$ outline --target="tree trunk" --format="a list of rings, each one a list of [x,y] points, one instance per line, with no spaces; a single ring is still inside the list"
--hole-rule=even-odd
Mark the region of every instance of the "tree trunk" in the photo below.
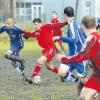
[[[17,0],[10,0],[10,16],[13,18],[15,18],[15,13],[16,9],[15,5],[16,7],[15,2]]]
[[[13,0],[10,0],[10,15],[12,19],[13,17]]]
[[[77,20],[77,15],[79,3],[79,0],[76,0],[76,4],[75,11],[75,17]]]

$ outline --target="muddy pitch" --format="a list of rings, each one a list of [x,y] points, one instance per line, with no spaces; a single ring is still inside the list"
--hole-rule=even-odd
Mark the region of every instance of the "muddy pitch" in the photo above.
[[[68,83],[70,82],[65,83],[60,81],[60,77],[57,75],[51,72],[45,68],[45,64],[42,68],[40,75],[42,79],[42,83],[39,85],[30,85],[27,83],[22,81],[22,77],[17,73],[16,72],[12,66],[11,66],[9,61],[7,60],[2,56],[0,56],[0,100],[78,100],[77,93],[77,86],[74,84]],[[34,68],[34,66],[38,57],[39,56],[29,55],[24,57],[26,61],[25,75],[30,76]],[[53,62],[57,65],[60,65],[55,61]]]

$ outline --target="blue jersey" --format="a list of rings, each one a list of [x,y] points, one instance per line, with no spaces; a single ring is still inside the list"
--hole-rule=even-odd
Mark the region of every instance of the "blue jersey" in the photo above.
[[[22,34],[20,33],[22,33],[21,29],[15,24],[14,24],[12,29],[10,29],[6,26],[8,25],[4,25],[4,26],[0,28],[0,33],[4,32],[4,31],[8,34],[10,38],[10,42],[11,46],[14,45],[12,46],[19,47],[23,47],[24,43],[23,45]]]
[[[84,34],[78,23],[75,19],[71,21],[68,26],[66,34],[67,34],[67,37],[61,36],[60,38],[64,43],[68,43],[69,50],[69,54],[67,55],[72,56],[74,55],[81,50],[86,37],[85,32]]]

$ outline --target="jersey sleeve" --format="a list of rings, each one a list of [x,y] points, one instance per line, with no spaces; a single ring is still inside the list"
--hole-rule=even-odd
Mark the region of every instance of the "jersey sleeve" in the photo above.
[[[35,32],[28,32],[24,31],[24,36],[29,37],[27,38],[31,37],[35,37]]]
[[[89,36],[86,41],[83,48],[80,52],[73,56],[67,57],[62,57],[61,60],[63,63],[76,63],[81,62],[85,60],[90,59],[93,55],[94,57],[94,53],[91,54],[91,49],[94,45],[96,41],[96,37],[94,36]]]
[[[0,34],[5,31],[5,26],[4,26],[0,28]]]
[[[54,29],[60,27],[60,28],[63,27],[69,23],[65,22],[63,23],[57,23],[47,24],[46,26],[50,29]]]
[[[61,40],[65,43],[74,43],[78,41],[78,29],[74,23],[75,22],[71,22],[68,27],[70,31],[71,35],[72,36],[68,37],[64,36],[66,37],[62,36],[60,37],[60,41]]]

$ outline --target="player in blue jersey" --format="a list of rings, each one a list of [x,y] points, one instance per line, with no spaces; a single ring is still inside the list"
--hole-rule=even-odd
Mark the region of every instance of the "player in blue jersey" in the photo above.
[[[86,37],[86,36],[81,29],[80,26],[76,20],[75,21],[74,15],[74,11],[72,7],[66,7],[64,10],[64,12],[66,19],[68,23],[67,32],[66,31],[67,36],[58,36],[54,37],[54,40],[62,40],[63,42],[68,44],[69,51],[68,54],[69,56],[73,56],[74,55],[81,50]],[[67,80],[73,81],[77,83],[79,82],[79,80],[72,72],[75,68],[77,72],[77,75],[83,79],[86,75],[86,62],[82,62],[80,63],[72,64],[68,64],[64,65],[66,64],[61,64],[59,70],[59,74],[65,78],[63,79],[69,79]]]
[[[23,47],[24,45],[22,38],[22,36],[23,30],[18,27],[13,21],[13,19],[9,18],[5,21],[5,25],[3,25],[0,29],[0,34],[4,32],[6,32],[8,35],[10,39],[10,49],[5,53],[5,57],[10,60],[11,60],[11,64],[14,66],[15,70],[21,74],[22,75],[24,75],[23,72],[25,66],[24,61],[24,59],[20,58],[19,53]]]

